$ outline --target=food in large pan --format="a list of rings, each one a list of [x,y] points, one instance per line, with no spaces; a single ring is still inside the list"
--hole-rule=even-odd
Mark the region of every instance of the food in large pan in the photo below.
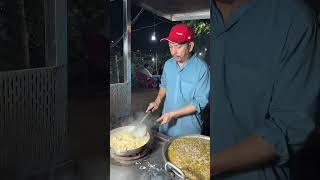
[[[126,156],[135,154],[142,150],[142,148],[146,146],[150,139],[150,137],[149,133],[146,133],[146,135],[142,137],[137,138],[133,136],[132,131],[134,130],[134,126],[122,126],[124,127],[117,128],[111,131],[110,134],[110,147],[111,153],[113,153],[117,155]]]
[[[191,180],[210,180],[210,138],[206,136],[196,135],[191,135],[189,136],[184,136],[172,139],[169,143],[166,150],[165,149],[166,155],[166,160],[182,171],[185,177]]]

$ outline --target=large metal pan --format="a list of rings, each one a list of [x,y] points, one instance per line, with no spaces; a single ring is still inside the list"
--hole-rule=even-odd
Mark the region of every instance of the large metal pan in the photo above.
[[[177,167],[168,160],[167,153],[169,147],[173,141],[179,138],[192,137],[204,139],[210,141],[210,137],[208,136],[201,135],[197,134],[193,134],[189,135],[185,135],[173,137],[168,140],[164,145],[162,151],[162,156],[165,162],[165,170],[167,171],[171,171],[176,174],[176,175],[182,179],[186,180],[187,178],[182,170]]]
[[[145,136],[147,136],[147,142],[141,146],[137,148],[125,151],[116,150],[111,147],[110,148],[110,153],[111,153],[117,156],[130,156],[138,154],[138,153],[143,151],[149,144],[151,140],[151,138],[149,132],[147,132]],[[114,135],[118,133],[127,132],[132,132],[135,127],[136,126],[121,126],[123,127],[116,128],[110,131],[110,138]]]

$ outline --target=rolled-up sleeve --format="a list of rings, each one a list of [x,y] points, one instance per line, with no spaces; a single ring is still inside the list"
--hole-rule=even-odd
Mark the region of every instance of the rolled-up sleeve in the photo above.
[[[293,21],[289,30],[286,42],[284,45],[282,57],[279,63],[277,79],[274,84],[268,115],[261,127],[256,130],[255,134],[263,138],[264,140],[272,145],[279,158],[278,163],[282,164],[288,161],[291,152],[295,152],[301,148],[306,138],[314,127],[315,116],[318,105],[318,100],[320,83],[319,79],[320,75],[320,55],[318,31],[315,22],[303,22],[306,24],[299,23],[299,21]]]
[[[166,75],[166,68],[167,70],[166,65],[167,67],[166,63],[165,63],[161,77],[161,84],[160,82],[159,87],[166,88],[167,84]]]
[[[192,101],[191,100],[191,105],[196,109],[197,113],[200,113],[204,107],[208,104],[208,100],[210,88],[210,75],[209,70],[207,65],[203,65],[203,68],[201,68],[200,73],[200,78],[196,86],[195,87],[194,95]]]

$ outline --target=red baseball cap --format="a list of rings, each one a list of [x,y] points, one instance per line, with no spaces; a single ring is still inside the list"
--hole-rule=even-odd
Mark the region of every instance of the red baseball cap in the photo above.
[[[194,34],[191,28],[185,24],[177,24],[172,27],[168,37],[162,38],[160,41],[160,42],[167,41],[175,43],[191,42],[194,41]]]

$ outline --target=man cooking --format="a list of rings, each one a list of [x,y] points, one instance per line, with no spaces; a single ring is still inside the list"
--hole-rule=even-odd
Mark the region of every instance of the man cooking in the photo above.
[[[199,113],[204,109],[208,102],[209,91],[210,87],[210,75],[208,67],[206,63],[195,55],[194,55],[192,51],[194,47],[194,34],[191,28],[185,24],[178,24],[173,26],[169,34],[169,36],[160,40],[162,42],[167,40],[172,58],[166,61],[163,70],[159,92],[155,100],[150,103],[146,111],[148,112],[157,110],[163,99],[165,98],[162,116],[156,120],[160,123],[159,132],[163,133],[170,136],[174,136],[190,134],[200,134],[202,130],[202,124],[203,122]]]

